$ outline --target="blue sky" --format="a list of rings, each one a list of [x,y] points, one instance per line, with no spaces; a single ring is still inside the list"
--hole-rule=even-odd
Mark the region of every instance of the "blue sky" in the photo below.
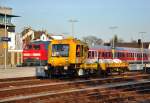
[[[13,8],[13,14],[15,14],[21,16],[21,17],[14,19],[13,20],[13,21],[16,25],[16,32],[21,32],[25,26],[30,26],[37,30],[41,29],[45,29],[50,33],[56,33],[60,34],[62,33],[71,34],[71,23],[68,21],[71,19],[75,19],[79,21],[75,23],[74,24],[75,33],[74,36],[77,37],[81,38],[84,36],[91,35],[96,36],[103,39],[104,40],[108,40],[113,37],[113,34],[117,34],[118,36],[126,41],[130,41],[132,39],[131,38],[136,40],[137,39],[141,37],[139,33],[140,32],[146,32],[146,34],[144,34],[144,40],[146,41],[150,41],[150,35],[149,37],[150,29],[150,0],[0,0],[0,5],[3,6],[8,6],[12,8]],[[117,26],[118,28],[113,31],[108,28],[112,26]]]

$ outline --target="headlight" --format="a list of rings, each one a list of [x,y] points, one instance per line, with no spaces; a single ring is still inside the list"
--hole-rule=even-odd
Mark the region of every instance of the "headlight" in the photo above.
[[[68,66],[64,66],[64,70],[67,70],[68,68]]]
[[[48,70],[48,66],[46,66],[45,65],[44,70]]]

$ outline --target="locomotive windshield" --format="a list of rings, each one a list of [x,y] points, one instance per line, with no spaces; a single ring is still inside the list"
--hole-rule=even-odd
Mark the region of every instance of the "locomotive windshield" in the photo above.
[[[55,57],[68,57],[69,55],[69,45],[67,44],[56,44],[52,45],[52,56]]]
[[[40,45],[34,45],[33,48],[35,50],[40,50]]]
[[[40,50],[40,45],[27,45],[25,48],[25,50]]]
[[[32,45],[26,45],[24,49],[27,50],[31,50],[32,49]]]

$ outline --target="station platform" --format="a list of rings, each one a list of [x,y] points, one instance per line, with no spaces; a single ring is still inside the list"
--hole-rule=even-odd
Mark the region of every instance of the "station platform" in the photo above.
[[[43,67],[12,67],[14,68],[9,68],[3,69],[5,68],[0,68],[0,79],[14,78],[29,77],[44,76],[45,74],[44,73],[44,69],[41,68]]]

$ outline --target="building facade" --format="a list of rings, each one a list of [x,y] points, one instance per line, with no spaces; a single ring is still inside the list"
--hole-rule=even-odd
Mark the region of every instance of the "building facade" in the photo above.
[[[15,26],[12,22],[12,18],[17,17],[18,17],[20,16],[12,15],[12,8],[4,7],[0,7],[0,49],[1,47],[0,52],[0,65],[11,65],[11,53],[7,52],[11,49],[15,49]],[[6,38],[5,37],[10,39],[8,40],[4,40],[1,38]],[[6,57],[6,61],[5,63],[5,59]],[[6,49],[6,53],[5,51]]]

